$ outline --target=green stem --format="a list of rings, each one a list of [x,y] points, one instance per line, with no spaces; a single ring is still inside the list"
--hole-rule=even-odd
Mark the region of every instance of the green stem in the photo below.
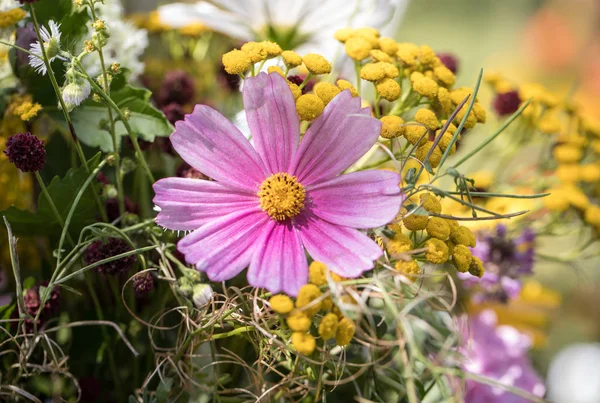
[[[88,174],[90,171],[87,160],[84,154],[69,113],[64,101],[50,62],[47,55],[43,39],[42,39],[39,26],[33,5],[29,2],[28,7],[31,16],[42,53],[44,63],[46,67],[49,77],[67,124],[78,155]],[[97,191],[95,185],[93,185],[95,200],[101,215],[104,221],[108,221],[105,208],[100,199]]]
[[[58,222],[64,231],[65,224],[63,219],[60,214],[49,193],[38,171],[36,171],[35,174],[37,180],[40,186],[41,190]],[[76,245],[74,241],[69,233],[67,233],[67,238],[71,245],[74,246]]]
[[[137,139],[137,135],[133,131],[127,119],[119,107],[87,73],[79,61],[76,62],[80,70],[82,77],[86,78],[96,93],[104,99],[113,109],[117,114],[122,122],[134,146],[136,157],[139,163],[143,166],[150,181],[154,184],[155,180],[154,177],[150,169],[145,160]]]

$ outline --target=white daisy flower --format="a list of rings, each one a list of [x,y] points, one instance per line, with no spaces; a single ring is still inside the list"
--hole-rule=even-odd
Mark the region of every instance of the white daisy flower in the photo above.
[[[333,55],[339,43],[332,36],[338,29],[346,27],[372,27],[382,30],[383,35],[393,35],[397,26],[389,26],[389,30],[383,29],[390,21],[399,22],[409,0],[299,0],[295,1],[283,0],[215,0],[211,2],[201,1],[194,4],[174,3],[159,7],[158,11],[161,22],[173,27],[178,28],[194,23],[201,23],[214,30],[243,41],[263,40],[268,39],[277,42],[285,49],[295,49],[301,52],[317,52],[321,54]]]
[[[48,24],[50,31],[45,27],[43,25],[40,30],[40,34],[44,43],[45,50],[50,63],[56,59],[64,59],[59,55],[60,51],[60,43],[61,33],[59,29],[61,25],[50,19]],[[47,69],[43,59],[43,55],[41,45],[39,41],[32,44],[29,50],[34,54],[29,56],[29,62],[30,66],[43,75],[47,74]]]

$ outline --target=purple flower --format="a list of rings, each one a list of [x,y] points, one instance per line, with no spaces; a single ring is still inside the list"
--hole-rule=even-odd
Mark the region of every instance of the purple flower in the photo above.
[[[527,228],[516,238],[509,237],[505,225],[498,225],[493,233],[484,233],[479,235],[476,247],[471,248],[473,255],[481,259],[485,268],[485,273],[480,279],[459,273],[463,286],[473,292],[472,298],[475,302],[492,301],[506,302],[510,299],[517,297],[521,289],[521,281],[522,277],[533,273],[534,255],[534,246],[535,234],[531,229]]]
[[[88,265],[98,262],[102,260],[128,252],[132,250],[129,244],[121,238],[108,238],[106,242],[102,240],[97,240],[90,245],[86,251],[85,256],[85,260]],[[128,271],[134,264],[137,256],[131,255],[119,259],[104,263],[93,268],[94,271],[104,275],[118,275]]]
[[[153,290],[155,285],[154,280],[150,272],[146,272],[135,275],[132,280],[135,293],[137,297],[143,296],[147,294]]]
[[[6,140],[6,148],[3,153],[8,157],[10,163],[14,163],[17,168],[23,172],[35,172],[42,169],[46,162],[46,152],[43,141],[39,139],[34,135],[28,132],[13,135]]]
[[[166,73],[165,77],[159,92],[158,98],[161,105],[167,105],[171,103],[175,103],[180,105],[184,105],[192,100],[195,94],[195,84],[193,79],[187,72],[180,70],[174,70]]]
[[[510,326],[497,326],[497,317],[493,310],[486,310],[474,317],[469,318],[468,325],[462,330],[464,343],[459,349],[465,358],[461,368],[468,372],[496,380],[505,385],[524,390],[541,398],[545,392],[544,384],[531,365],[527,353],[531,345],[531,339]],[[472,403],[526,403],[528,400],[513,394],[505,389],[489,386],[470,379],[466,381],[465,401]]]
[[[230,280],[248,266],[247,280],[253,287],[263,287],[274,293],[282,291],[294,296],[307,281],[308,269],[305,251],[340,276],[351,278],[373,268],[373,262],[383,253],[373,240],[355,228],[366,229],[384,225],[395,217],[401,203],[398,174],[390,171],[364,171],[339,176],[372,147],[379,134],[381,123],[370,115],[368,108],[361,108],[360,98],[354,98],[349,91],[342,92],[327,105],[323,114],[313,122],[300,143],[300,125],[292,94],[284,78],[279,75],[262,73],[244,82],[243,99],[248,123],[253,136],[254,148],[238,129],[218,112],[204,105],[197,105],[193,113],[176,123],[176,129],[171,138],[174,148],[185,161],[215,181],[181,178],[166,178],[154,183],[155,196],[154,203],[161,209],[155,222],[171,230],[194,231],[178,242],[178,249],[185,255],[186,261],[207,274],[212,281]]]
[[[501,116],[511,115],[519,109],[521,102],[518,92],[513,90],[506,92],[497,94],[493,101],[493,107],[497,114]]]

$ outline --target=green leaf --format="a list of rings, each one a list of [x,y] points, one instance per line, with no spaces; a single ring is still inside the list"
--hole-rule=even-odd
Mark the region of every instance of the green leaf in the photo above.
[[[0,217],[4,214],[11,224],[14,234],[23,234],[50,235],[59,233],[61,228],[51,209],[45,197],[41,193],[38,199],[38,208],[36,212],[32,212],[11,207],[0,213]],[[75,197],[88,176],[86,168],[82,166],[75,169],[70,169],[62,179],[56,176],[47,187],[50,195],[59,212],[63,218],[67,216]],[[84,226],[93,222],[98,213],[91,188],[88,188],[82,197],[75,211],[70,229],[72,233],[78,233]],[[87,162],[91,171],[99,164],[101,155],[100,152]]]
[[[174,128],[168,121],[163,113],[149,103],[151,92],[145,89],[139,88],[127,84],[117,91],[112,91],[110,95],[114,102],[122,109],[127,108],[130,112],[129,124],[138,137],[146,141],[153,142],[156,137],[167,137],[173,132]],[[89,147],[98,147],[105,152],[113,152],[112,138],[109,132],[109,117],[107,107],[90,100],[81,107],[73,111],[71,115],[79,139]],[[129,135],[122,122],[117,120],[115,128],[118,138],[118,146],[120,146],[121,137]],[[113,119],[117,114],[113,113]]]
[[[160,402],[166,402],[168,401],[169,393],[172,387],[173,383],[173,379],[171,378],[164,378],[160,383],[157,389],[156,393],[156,397],[159,403]]]

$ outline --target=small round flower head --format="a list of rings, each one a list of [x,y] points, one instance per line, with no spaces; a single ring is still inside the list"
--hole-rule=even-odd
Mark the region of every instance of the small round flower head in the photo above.
[[[417,231],[425,229],[427,226],[429,217],[426,215],[422,215],[413,213],[403,218],[402,222],[407,229],[411,231]]]
[[[25,307],[25,309],[30,316],[36,317],[41,305],[40,287],[46,287],[49,282],[42,282],[26,290],[23,296]],[[60,301],[60,287],[54,287],[50,293],[49,297],[44,305],[41,309],[40,315],[36,324],[40,326],[45,322],[57,311]],[[32,331],[34,326],[31,319],[25,319],[25,324],[28,331]]]
[[[353,322],[349,319],[344,317],[339,321],[335,337],[337,346],[345,346],[349,344],[354,336],[355,332],[355,326]]]
[[[355,35],[355,30],[351,28],[342,28],[337,30],[334,34],[334,38],[339,41],[343,43],[344,43],[350,38]]]
[[[285,65],[289,68],[293,68],[298,66],[302,64],[302,59],[300,55],[299,55],[295,52],[290,50],[286,50],[281,53],[282,58]]]
[[[320,302],[312,303],[319,298],[322,294],[318,287],[314,284],[305,284],[300,290],[296,299],[296,308],[302,308],[300,309],[306,316],[311,317],[319,311],[320,307]]]
[[[596,164],[586,164],[578,167],[579,169],[579,173],[581,181],[585,182],[590,183],[596,182],[600,180],[600,166]]]
[[[283,77],[285,78],[285,75],[282,69],[278,66],[270,66],[267,68],[267,72],[270,74],[275,73],[279,74]]]
[[[61,39],[60,25],[51,19],[48,24],[50,31],[45,27],[41,27],[40,32],[45,50],[50,63],[58,57],[61,49],[60,39]],[[30,66],[43,75],[45,75],[47,71],[46,65],[43,59],[42,47],[39,41],[32,43],[29,50],[32,54],[29,57],[29,62]]]
[[[451,228],[450,239],[452,242],[458,245],[463,245],[472,247],[476,247],[476,237],[469,228],[459,225],[459,226]]]
[[[521,103],[521,100],[517,91],[512,90],[507,92],[497,94],[493,101],[493,107],[496,113],[500,116],[504,116],[511,115],[517,111]]]
[[[428,77],[422,77],[413,81],[413,89],[419,94],[426,97],[434,99],[437,95],[438,91],[438,86],[436,82],[432,79]],[[411,78],[412,81],[412,75]]]
[[[377,92],[380,96],[382,98],[389,101],[395,101],[400,97],[401,93],[401,88],[397,81],[393,79],[389,78],[385,78],[376,82],[376,86]]]
[[[419,160],[424,162],[432,147],[433,147],[434,141],[427,141],[426,143],[418,148],[416,152],[415,157]],[[439,146],[436,146],[435,149],[431,153],[428,160],[432,168],[436,168],[441,161],[442,156],[442,152]]]
[[[0,11],[0,29],[6,29],[11,27],[21,20],[25,17],[27,13],[22,9],[17,7],[4,11]]]
[[[316,118],[322,114],[325,106],[324,102],[316,95],[312,94],[305,94],[296,99],[296,106],[297,112],[301,120],[310,121]]]
[[[322,56],[318,54],[310,53],[303,56],[303,61],[305,65],[309,72],[316,75],[329,74],[331,71],[331,64]]]
[[[245,52],[236,49],[226,53],[222,57],[222,63],[224,67],[226,72],[230,74],[242,74],[251,68],[252,62],[249,56]]]
[[[581,159],[583,155],[583,151],[579,147],[568,145],[561,145],[554,147],[553,152],[554,158],[560,163],[573,163],[577,162]]]
[[[280,314],[287,314],[291,312],[294,308],[294,304],[292,300],[286,295],[280,294],[274,296],[269,299],[269,304],[271,305],[271,309],[276,312]]]
[[[418,57],[421,64],[426,65],[433,65],[436,59],[436,57],[435,53],[432,49],[432,48],[426,45],[423,45],[419,47],[419,52]]]
[[[123,240],[119,238],[109,238],[106,242],[99,240],[91,244],[86,251],[85,256],[85,262],[89,265],[108,258],[131,251],[131,247]],[[98,266],[94,267],[95,271],[101,274],[108,275],[117,275],[126,272],[132,267],[136,260],[135,255],[132,255],[104,263]]]
[[[344,91],[344,90],[348,89],[354,97],[358,96],[358,93],[355,87],[349,81],[341,79],[340,79],[336,81],[336,84],[340,90]]]
[[[292,345],[296,351],[304,355],[311,355],[314,351],[316,346],[316,342],[313,336],[307,333],[301,332],[293,332],[291,339]]]
[[[398,45],[394,39],[387,37],[381,37],[383,38],[379,38],[379,48],[384,52],[390,56],[395,56],[398,49]]]
[[[140,274],[135,275],[132,280],[135,294],[139,297],[143,296],[147,294],[153,290],[155,285],[154,280],[150,272],[145,272]]]
[[[267,59],[268,56],[266,47],[262,43],[250,41],[241,46],[241,51],[245,53],[250,58],[251,63],[255,63],[260,62]]]
[[[413,248],[413,244],[410,238],[406,235],[400,232],[397,232],[392,239],[387,242],[386,249],[391,255],[395,255],[403,253],[408,251]]]
[[[322,318],[318,328],[319,337],[320,335],[324,340],[328,340],[334,338],[336,334],[339,322],[337,315],[333,313],[329,313]]]
[[[469,269],[469,273],[474,276],[480,278],[482,277],[485,271],[483,263],[478,257],[474,256],[473,255]]]
[[[372,50],[372,46],[370,42],[366,38],[359,36],[353,36],[346,40],[344,48],[347,55],[351,58],[358,61],[362,60],[370,56],[370,51]]]
[[[410,143],[414,145],[418,143],[421,146],[427,143],[427,137],[428,129],[421,125],[412,124],[408,124],[405,128],[404,132],[404,136]]]
[[[88,81],[80,78],[76,78],[68,83],[62,90],[62,97],[69,111],[73,110],[75,107],[79,106],[82,102],[88,98],[91,92],[91,87]]]
[[[370,51],[370,57],[376,61],[381,62],[392,63],[393,59],[385,52],[381,50],[377,49],[374,49]]]
[[[378,62],[376,63],[368,63],[363,66],[360,71],[360,77],[364,80],[375,82],[382,79],[386,77],[386,72],[383,63]]]
[[[416,279],[416,275],[420,274],[420,269],[418,263],[414,260],[411,259],[410,261],[398,260],[395,265],[395,269],[400,273],[401,273],[407,277],[412,280]]]
[[[454,55],[450,53],[438,53],[437,56],[443,65],[447,68],[453,73],[456,74],[458,70],[458,60],[455,55]]]
[[[337,95],[342,91],[339,88],[333,84],[324,82],[316,84],[314,88],[314,92],[324,103],[326,105]]]
[[[442,241],[438,239],[433,238],[426,241],[425,246],[428,250],[425,256],[428,261],[435,264],[441,264],[446,262],[449,258],[449,250],[447,245]]]
[[[288,85],[291,91],[295,101],[296,100],[303,94],[302,90],[303,91],[297,84],[288,81]]]
[[[387,116],[383,116],[380,120],[382,123],[381,133],[380,134],[382,138],[390,139],[402,136],[405,132],[404,121],[401,117],[393,115],[389,115]]]
[[[443,241],[448,240],[450,233],[450,228],[448,224],[447,224],[445,220],[439,217],[431,217],[428,222],[426,229],[427,232],[430,237],[439,239]]]
[[[472,255],[471,251],[467,246],[463,245],[455,245],[452,250],[452,259],[454,265],[458,271],[463,273],[468,272],[472,262]]]
[[[438,199],[434,194],[430,193],[425,193],[420,196],[420,202],[422,203],[422,207],[427,211],[435,214],[439,214],[443,211],[440,203]]]
[[[17,168],[23,172],[36,172],[42,169],[46,162],[46,151],[43,142],[35,136],[28,132],[24,133],[19,133],[10,137],[6,140],[4,153],[8,158],[9,162],[14,163]]]
[[[317,286],[321,286],[326,284],[327,280],[326,275],[327,269],[326,265],[322,263],[317,261],[313,261],[309,266],[309,282]]]
[[[193,78],[186,72],[182,70],[173,70],[168,72],[167,72],[160,88],[158,96],[159,103],[162,105],[166,105],[170,103],[176,103],[182,105],[189,103],[193,100],[195,93],[195,83]]]
[[[311,321],[309,317],[304,313],[298,310],[293,312],[287,317],[286,322],[288,326],[292,331],[297,332],[306,332],[310,329]]]
[[[439,66],[434,68],[433,72],[436,79],[441,84],[446,87],[450,87],[455,84],[456,78],[453,72],[445,66]]]
[[[168,104],[161,109],[167,119],[171,124],[175,124],[175,122],[179,121],[184,119],[185,113],[181,105],[173,102]]]
[[[418,123],[425,125],[428,129],[432,130],[436,130],[440,127],[440,123],[437,117],[434,112],[429,109],[421,108],[416,112],[415,119]]]
[[[438,89],[437,98],[437,102],[445,113],[450,113],[453,109],[453,104],[448,89],[447,89],[443,87],[439,87]]]
[[[262,41],[260,44],[264,47],[266,54],[267,52],[267,57],[270,58],[278,56],[282,54],[282,49],[279,44],[269,41]]]

